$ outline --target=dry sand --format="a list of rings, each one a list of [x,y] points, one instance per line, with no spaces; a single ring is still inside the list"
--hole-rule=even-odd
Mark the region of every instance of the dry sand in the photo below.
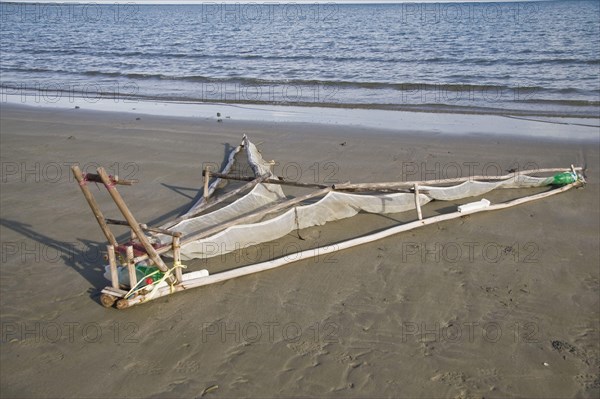
[[[6,398],[171,397],[446,397],[596,397],[600,396],[599,353],[599,154],[597,142],[531,141],[491,136],[448,137],[443,135],[302,124],[222,122],[126,114],[3,106],[1,122],[2,183],[1,187],[1,396]],[[127,310],[105,309],[99,303],[99,290],[107,284],[102,275],[104,239],[69,172],[69,163],[77,162],[89,171],[100,164],[124,177],[140,179],[140,184],[120,189],[139,221],[158,224],[186,209],[199,192],[202,162],[221,163],[228,147],[237,144],[245,132],[258,144],[265,158],[278,160],[278,174],[304,181],[380,181],[451,177],[455,173],[497,174],[511,168],[563,166],[588,163],[588,186],[530,204],[433,225],[357,248],[160,299]],[[272,244],[190,267],[208,267],[211,271],[362,234],[414,218],[414,214],[382,216],[366,215],[299,232]],[[106,194],[92,185],[109,217],[119,217]],[[507,191],[486,197],[494,201],[525,195],[527,191]],[[424,213],[448,212],[450,204],[430,204]]]

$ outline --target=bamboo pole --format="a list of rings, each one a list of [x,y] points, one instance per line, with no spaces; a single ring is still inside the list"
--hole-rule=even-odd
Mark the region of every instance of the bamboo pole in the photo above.
[[[243,144],[239,144],[235,149],[231,150],[228,156],[228,160],[226,164],[222,169],[222,173],[229,173],[233,166],[235,162],[235,157],[241,150],[244,147]],[[190,209],[185,214],[189,214],[196,211],[197,208],[202,206],[205,202],[203,197],[190,207]],[[215,191],[217,186],[221,183],[221,179],[216,178],[213,182],[209,187],[209,197]],[[245,134],[243,137],[245,138]]]
[[[107,245],[108,258],[109,262],[110,272],[112,284],[112,288],[119,289],[119,283],[117,267],[116,260],[115,251],[115,247],[112,245]]]
[[[184,215],[181,220],[189,219],[194,217],[198,215],[202,212],[242,192],[250,190],[260,183],[264,182],[269,176],[264,175],[256,178],[240,187],[229,192],[225,193],[209,203],[204,204],[196,209],[194,213]]]
[[[121,301],[126,301],[120,306],[129,307],[147,301],[171,294],[171,293],[216,283],[251,274],[272,269],[315,256],[320,256],[382,239],[400,233],[428,225],[461,217],[466,214],[456,211],[448,214],[440,215],[395,226],[379,232],[318,248],[298,252],[294,254],[289,254],[284,257],[239,268],[204,277],[187,280],[178,285],[174,286],[172,292],[171,287],[160,287],[152,297],[141,295]],[[581,184],[577,182],[541,193],[493,205],[470,212],[470,214],[499,210],[544,198],[564,192]]]
[[[273,178],[267,178],[264,182],[268,184],[274,184],[291,186],[309,188],[325,188],[330,186],[324,184],[312,183],[305,183],[285,180],[282,178],[277,177]],[[211,175],[222,179],[244,181],[248,182],[253,181],[257,177],[249,176],[240,176],[221,173],[213,172],[212,171]]]
[[[401,192],[409,192],[411,191],[405,188],[390,187],[378,187],[374,184],[366,183],[363,185],[356,185],[349,183],[344,183],[340,184],[336,184],[333,188],[338,191],[355,191],[359,192],[374,191]],[[285,180],[279,176],[274,178],[266,178],[263,183],[270,184],[275,184],[287,186],[291,186],[305,188],[324,188],[331,187],[325,184],[313,183],[308,183]],[[239,176],[220,173],[211,173],[211,176],[223,179],[243,181],[252,181],[256,177],[248,176]]]
[[[149,257],[162,272],[167,272],[168,268],[150,243],[132,214],[117,190],[114,185],[111,184],[107,174],[103,168],[98,168],[97,170],[104,184],[112,198],[134,232],[137,236],[140,242],[144,247]],[[170,278],[171,283],[174,279]]]
[[[117,246],[118,244],[113,234],[107,224],[98,204],[93,195],[89,189],[86,182],[80,169],[77,165],[73,165],[71,168],[73,174],[79,185],[81,190],[97,221],[101,229],[108,241],[110,245]]]
[[[418,219],[421,220],[423,219],[422,214],[422,212],[419,197],[419,185],[417,184],[414,185],[414,190],[415,204],[417,212]]]
[[[236,189],[226,193],[218,197],[214,200],[208,203],[205,203],[196,208],[194,212],[183,215],[167,223],[162,225],[161,228],[165,229],[170,228],[174,226],[181,221],[196,217],[203,212],[232,197],[242,192],[249,191],[257,185],[267,179],[266,175],[257,178],[240,187]]]
[[[209,186],[210,175],[211,175],[209,166],[206,166],[206,167],[203,174],[204,178],[203,202],[206,203],[210,197]]]
[[[182,271],[181,267],[175,267],[181,265],[180,239],[181,238],[177,236],[173,237],[172,247],[175,272],[177,283],[181,283],[183,280],[182,275]]]
[[[358,189],[370,189],[375,191],[384,188],[396,188],[411,187],[417,184],[422,186],[425,185],[440,185],[454,183],[461,183],[467,181],[473,181],[478,180],[482,181],[489,180],[487,181],[505,180],[520,175],[525,175],[539,173],[548,173],[563,172],[569,169],[561,168],[545,168],[541,169],[535,169],[515,172],[501,176],[485,176],[481,175],[477,176],[470,176],[455,178],[416,181],[396,182],[366,183],[348,183],[336,184],[334,187],[335,190]],[[574,171],[581,171],[582,167],[575,167]]]
[[[301,202],[315,197],[322,196],[332,191],[332,187],[327,187],[327,188],[320,190],[276,204],[269,208],[260,210],[249,214],[245,216],[234,219],[230,221],[211,228],[194,235],[189,236],[182,240],[181,245],[212,235],[224,230],[229,227],[237,225],[251,222],[266,215],[289,207]],[[155,250],[159,255],[167,252],[171,249],[168,245]],[[149,258],[147,255],[143,255],[136,258],[136,262]]]
[[[137,278],[135,264],[136,266],[136,263],[134,259],[134,254],[133,247],[131,246],[127,246],[126,248],[127,266],[129,276],[130,284],[130,288],[135,287],[137,283]]]
[[[160,228],[148,227],[146,224],[140,223],[139,226],[143,231],[153,232],[173,236],[181,237],[183,233]],[[110,224],[126,226],[129,226],[129,223],[126,221],[111,219],[105,219],[106,223]],[[136,238],[136,236],[132,235],[132,238]]]

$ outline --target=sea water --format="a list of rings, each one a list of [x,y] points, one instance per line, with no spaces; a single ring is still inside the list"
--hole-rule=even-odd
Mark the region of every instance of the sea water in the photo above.
[[[600,2],[583,0],[530,2],[353,4],[331,3],[302,4],[269,2],[210,3],[193,5],[95,4],[41,4],[1,3],[0,81],[3,101],[9,96],[18,96],[21,102],[52,102],[80,96],[91,102],[106,100],[117,102],[134,98],[162,101],[302,105],[461,112],[598,117],[600,102]]]

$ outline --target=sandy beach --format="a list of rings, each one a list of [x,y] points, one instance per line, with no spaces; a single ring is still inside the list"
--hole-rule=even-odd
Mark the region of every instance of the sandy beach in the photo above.
[[[444,122],[457,116],[432,114],[437,128],[393,128],[293,122],[167,116],[2,104],[0,123],[2,172],[0,290],[2,323],[0,396],[4,398],[264,397],[541,398],[592,398],[600,396],[599,294],[600,172],[597,128],[537,122],[536,130],[555,130],[556,137],[523,138],[505,133],[528,125],[500,125],[491,116],[461,117],[469,133],[444,132]],[[485,213],[429,226],[373,243],[269,271],[181,293],[123,310],[104,308],[99,302],[99,291],[109,283],[103,277],[105,240],[69,171],[77,162],[87,173],[102,165],[112,174],[140,181],[135,186],[118,188],[140,222],[156,226],[186,210],[201,193],[203,164],[221,165],[228,150],[239,143],[245,133],[257,144],[265,159],[276,160],[275,173],[296,181],[325,183],[436,179],[477,174],[499,175],[511,170],[586,165],[586,187],[502,211]],[[192,269],[207,268],[212,272],[331,243],[415,219],[414,213],[387,215],[366,214],[302,231],[253,249],[187,265]],[[107,217],[121,218],[105,191],[92,186]],[[526,195],[530,190],[506,190],[485,195],[492,203]],[[424,208],[425,217],[451,211],[455,204],[433,203]],[[406,114],[406,126],[413,126],[427,114]],[[569,140],[569,129],[582,133]],[[122,239],[128,230],[116,229]]]

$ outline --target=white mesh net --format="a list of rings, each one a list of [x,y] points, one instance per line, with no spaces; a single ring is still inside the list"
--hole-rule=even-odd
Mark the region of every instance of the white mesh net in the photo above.
[[[287,198],[279,185],[262,183],[257,185],[248,193],[232,203],[215,211],[182,221],[168,229],[184,233],[181,249],[182,259],[207,258],[220,255],[253,245],[277,239],[295,230],[324,224],[328,222],[351,217],[360,212],[383,214],[404,212],[416,208],[415,197],[413,193],[372,194],[366,195],[332,191],[313,204],[295,206],[278,215],[253,214],[260,210],[266,209]],[[520,175],[508,179],[494,182],[467,181],[451,187],[419,186],[425,193],[419,194],[419,202],[422,206],[433,200],[451,201],[481,195],[498,188],[520,188],[544,186],[548,184],[549,179]],[[243,147],[247,153],[248,161],[256,176],[271,175],[270,164],[264,160],[255,145],[244,136]],[[243,224],[231,226],[215,234],[192,240],[188,237],[201,236],[202,232],[242,217],[248,217]],[[154,237],[162,244],[169,245],[172,237],[158,234]],[[224,170],[230,170],[232,159],[230,155],[230,161]],[[187,214],[191,214],[197,207],[196,203]],[[239,152],[240,146],[234,152]]]
[[[351,217],[362,211],[373,213],[397,213],[415,208],[414,195],[405,193],[378,195],[363,195],[331,192],[317,202],[312,204],[293,207],[282,214],[261,222],[232,226],[214,235],[187,243],[181,247],[182,259],[205,258],[220,255],[253,245],[277,239],[295,230],[324,224],[328,222]],[[419,199],[422,206],[431,200],[425,195],[421,194]]]
[[[428,195],[431,199],[447,201],[451,201],[469,197],[479,196],[498,188],[527,188],[545,186],[548,182],[548,178],[544,178],[521,175],[517,175],[508,179],[494,182],[467,181],[457,185],[448,187],[424,186],[420,186],[421,189],[428,190]]]

